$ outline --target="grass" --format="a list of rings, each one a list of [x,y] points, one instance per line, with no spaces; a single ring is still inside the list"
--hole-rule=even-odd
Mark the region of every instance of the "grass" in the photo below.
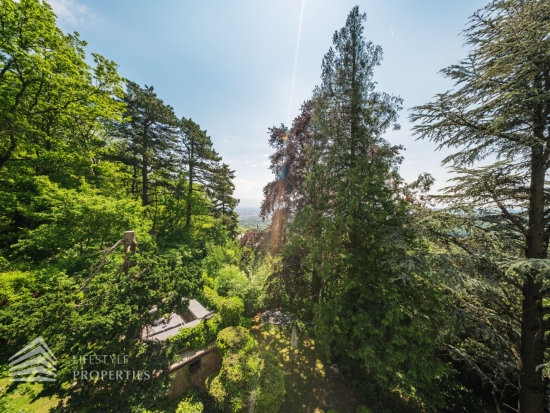
[[[324,362],[323,354],[316,347],[313,339],[299,337],[297,355],[291,360],[290,337],[292,331],[263,323],[252,326],[251,332],[261,350],[269,351],[277,356],[285,381],[286,394],[279,413],[325,413],[332,408],[340,413],[355,413],[357,406],[364,403],[362,399],[354,394],[350,388],[346,386],[341,375],[331,370],[329,365]]]
[[[12,383],[8,377],[0,377],[0,413],[42,413],[47,412],[58,404],[60,399],[55,395],[45,395],[43,392],[43,387],[42,383]]]

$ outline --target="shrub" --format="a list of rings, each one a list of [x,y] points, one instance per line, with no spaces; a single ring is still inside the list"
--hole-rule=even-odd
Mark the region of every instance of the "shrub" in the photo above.
[[[237,326],[241,324],[244,310],[244,305],[242,300],[238,297],[225,298],[218,295],[218,293],[206,285],[203,291],[203,296],[206,306],[215,310],[220,314],[222,327]]]
[[[356,413],[372,413],[372,411],[367,407],[363,405],[361,405],[356,409]]]
[[[220,295],[225,297],[238,296],[243,299],[250,285],[248,277],[240,270],[238,266],[232,265],[225,265],[218,271],[218,275],[215,279],[216,290]]]
[[[203,413],[204,409],[203,403],[200,399],[200,396],[197,390],[193,389],[188,392],[184,398],[179,404],[177,408],[175,413]]]
[[[260,359],[253,354],[239,353],[230,353],[224,356],[220,373],[215,377],[207,379],[206,385],[208,393],[213,400],[216,407],[221,411],[233,413],[248,411],[247,409],[250,399],[250,392],[254,385],[259,374],[260,364]]]
[[[223,300],[223,298],[218,295],[216,291],[211,288],[207,286],[205,286],[203,290],[203,296],[204,300],[203,301],[207,308],[210,308],[219,311],[219,309]]]
[[[339,412],[333,409],[332,409],[327,412],[328,413],[339,413]]]
[[[242,317],[239,322],[239,326],[240,326],[248,330],[250,330],[252,326],[252,318]]]
[[[220,314],[216,313],[210,319],[206,321],[206,324],[208,336],[208,342],[213,342],[216,338],[218,333],[221,331],[222,321]]]
[[[260,372],[260,376],[259,385],[257,391],[255,413],[276,413],[279,409],[282,403],[285,394],[284,379],[276,357],[272,353],[263,352],[259,354],[263,362],[263,365]]]
[[[247,353],[256,349],[256,345],[248,330],[242,327],[227,327],[218,333],[216,343],[220,353],[224,356],[230,353]]]
[[[232,413],[248,411],[250,407],[250,400],[255,399],[254,413],[276,413],[280,407],[285,393],[283,376],[278,364],[276,357],[269,353],[259,352],[253,338],[247,330],[241,327],[231,327],[223,330],[218,334],[217,343],[219,348],[223,355],[222,367],[218,375],[209,377],[206,383],[208,393],[219,410]]]
[[[244,311],[244,305],[241,299],[237,297],[230,297],[232,298],[222,299],[221,303],[219,307],[219,312],[222,318],[222,322],[224,327],[235,326],[239,325],[242,316]]]

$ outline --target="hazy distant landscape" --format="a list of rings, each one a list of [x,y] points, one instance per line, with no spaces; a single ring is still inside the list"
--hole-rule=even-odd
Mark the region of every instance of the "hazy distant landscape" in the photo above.
[[[261,229],[266,227],[268,223],[267,220],[265,223],[259,216],[260,208],[248,207],[237,207],[236,210],[239,216],[238,219],[240,226],[246,229],[250,229],[257,228]]]

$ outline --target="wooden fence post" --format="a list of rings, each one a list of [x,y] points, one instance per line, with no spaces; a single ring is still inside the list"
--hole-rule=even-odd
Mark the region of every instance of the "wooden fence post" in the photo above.
[[[135,231],[125,231],[124,234],[123,242],[124,248],[124,252],[126,253],[130,252],[135,253],[137,244],[137,241],[135,237]]]

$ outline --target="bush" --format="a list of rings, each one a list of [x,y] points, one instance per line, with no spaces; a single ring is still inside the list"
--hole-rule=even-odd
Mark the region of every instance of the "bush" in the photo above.
[[[256,349],[256,345],[248,330],[242,327],[227,327],[218,333],[216,343],[220,353],[224,356],[230,353],[247,353]]]
[[[203,300],[206,307],[218,311],[221,305],[221,303],[224,299],[218,295],[216,291],[211,288],[207,286],[205,286],[203,290]]]
[[[203,413],[204,407],[199,395],[198,391],[193,389],[188,392],[184,398],[179,404],[177,408],[175,413]]]
[[[272,353],[263,352],[259,354],[263,362],[263,365],[260,372],[260,377],[256,400],[255,413],[276,413],[279,409],[282,403],[285,394],[284,379],[276,357]]]
[[[223,327],[236,326],[241,325],[243,322],[242,318],[244,310],[244,305],[242,300],[238,297],[225,298],[218,295],[216,291],[205,285],[203,292],[203,298],[207,307],[218,311],[221,317],[221,322]]]
[[[250,407],[250,400],[255,399],[254,413],[276,413],[280,407],[285,393],[283,376],[278,364],[276,357],[269,353],[259,352],[253,338],[247,330],[241,327],[231,327],[223,330],[218,334],[217,345],[223,355],[222,368],[217,376],[208,378],[206,384],[207,390],[219,410],[226,412],[234,413],[248,411]]]
[[[224,327],[234,326],[238,326],[243,315],[244,309],[244,305],[241,299],[237,297],[230,297],[232,298],[222,299],[219,308],[219,312],[222,318],[222,322]]]
[[[250,285],[248,277],[240,270],[238,266],[232,265],[224,265],[218,272],[218,274],[215,280],[216,291],[222,296],[229,297],[234,296],[238,296],[243,300]]]
[[[260,366],[260,361],[254,354],[238,353],[230,353],[224,356],[220,372],[217,376],[209,378],[206,383],[207,392],[212,398],[216,407],[220,410],[224,412],[234,413],[248,411],[248,407],[250,399],[250,391],[253,387],[259,374]]]
[[[372,411],[367,407],[363,405],[361,405],[356,409],[356,413],[372,413]]]

